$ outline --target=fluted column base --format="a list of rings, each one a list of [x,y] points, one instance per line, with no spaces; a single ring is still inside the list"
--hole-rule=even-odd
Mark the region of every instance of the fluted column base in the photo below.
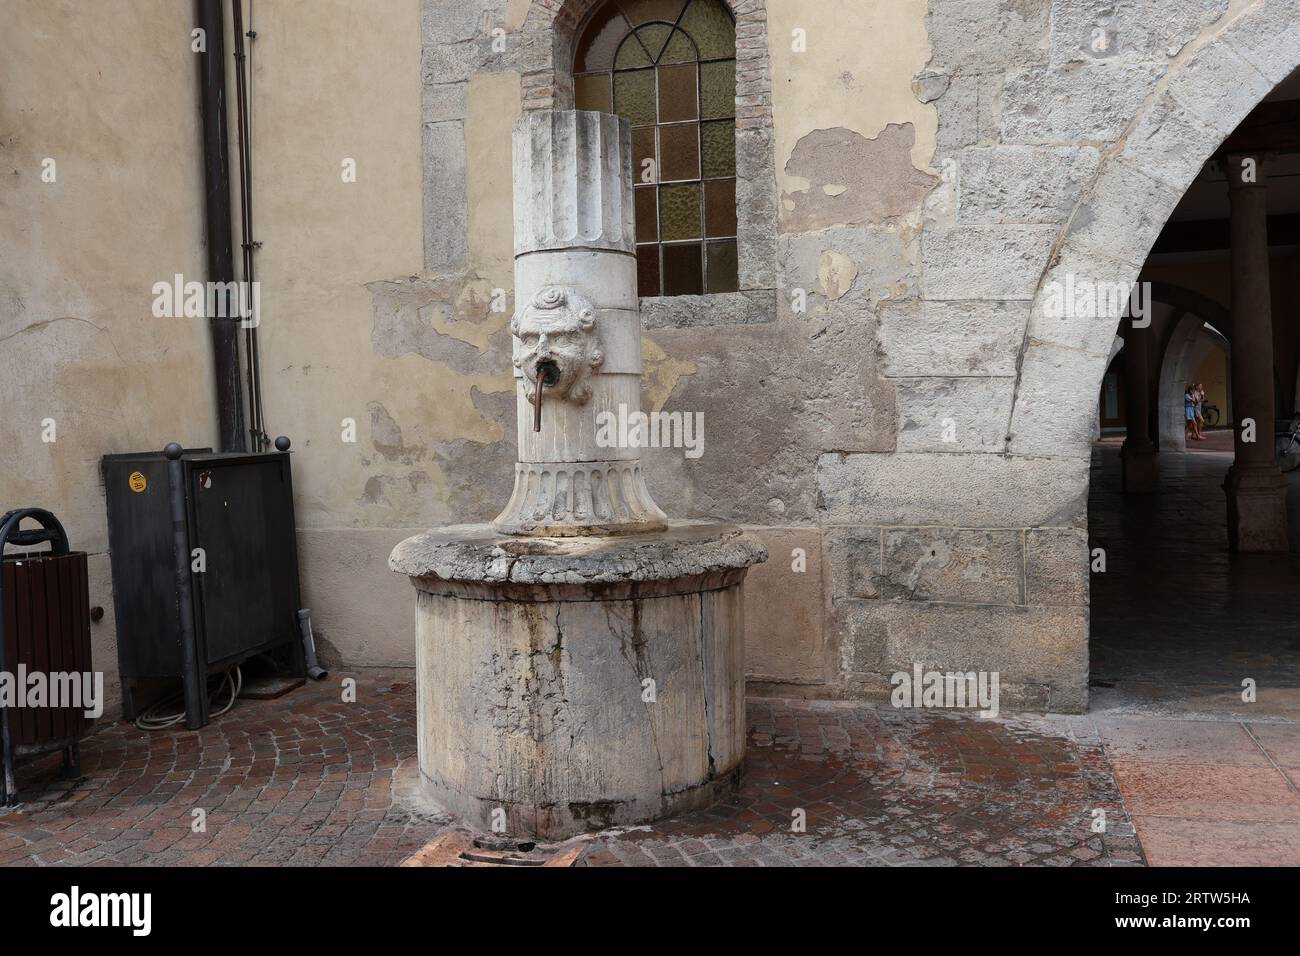
[[[515,487],[509,503],[492,524],[506,534],[551,537],[644,533],[664,530],[667,526],[666,516],[653,501],[645,485],[639,462],[634,461],[517,463]]]

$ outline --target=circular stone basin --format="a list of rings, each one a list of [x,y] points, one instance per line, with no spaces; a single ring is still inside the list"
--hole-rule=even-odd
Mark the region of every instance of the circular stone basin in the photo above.
[[[400,543],[390,558],[391,569],[409,576],[417,590],[417,712],[419,767],[432,796],[454,813],[485,830],[550,841],[613,825],[638,823],[709,805],[737,784],[744,754],[743,580],[749,567],[767,558],[764,547],[734,526],[676,521],[661,533],[612,537],[526,538],[504,536],[488,525],[462,525],[429,531]]]

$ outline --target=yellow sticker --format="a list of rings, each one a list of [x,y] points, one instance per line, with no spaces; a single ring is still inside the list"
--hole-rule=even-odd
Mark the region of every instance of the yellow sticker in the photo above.
[[[131,490],[136,493],[140,493],[146,490],[147,485],[147,481],[144,475],[139,471],[133,471],[128,478],[128,483]]]

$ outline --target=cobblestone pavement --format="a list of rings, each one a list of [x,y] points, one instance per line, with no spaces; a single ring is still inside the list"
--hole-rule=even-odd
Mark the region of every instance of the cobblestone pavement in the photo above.
[[[897,711],[859,703],[755,700],[749,703],[749,768],[740,791],[719,807],[669,822],[589,839],[579,862],[588,865],[633,864],[1136,864],[1143,858],[1090,720],[1062,717],[985,720],[962,715]],[[198,732],[168,731],[146,734],[123,722],[104,726],[82,743],[82,778],[63,782],[57,755],[20,767],[21,809],[0,814],[0,864],[323,865],[396,865],[453,823],[419,798],[415,774],[414,695],[410,671],[364,671],[357,675],[357,703],[342,703],[336,681],[302,687],[277,701],[241,701],[235,710]],[[806,810],[806,833],[791,832],[795,808]],[[1106,812],[1106,834],[1089,830],[1096,809]],[[206,811],[206,832],[193,832],[194,809]]]
[[[123,721],[103,726],[82,743],[81,779],[61,781],[57,755],[18,768],[21,809],[0,813],[0,864],[313,865],[393,865],[412,853],[449,821],[395,795],[403,778],[399,768],[415,761],[414,690],[410,673],[372,671],[357,675],[357,703],[342,703],[339,682],[306,685],[275,701],[240,701],[236,708],[197,733],[175,730],[146,733]],[[206,832],[192,832],[196,808],[206,812]]]
[[[1142,856],[1099,741],[1089,719],[1062,717],[983,720],[971,715],[896,710],[857,703],[751,699],[748,708],[750,739],[747,774],[737,795],[711,810],[597,840],[581,861],[588,865],[1126,865],[1141,864]],[[804,810],[807,831],[796,833],[794,813]],[[1099,811],[1105,815],[1105,833],[1091,832]]]

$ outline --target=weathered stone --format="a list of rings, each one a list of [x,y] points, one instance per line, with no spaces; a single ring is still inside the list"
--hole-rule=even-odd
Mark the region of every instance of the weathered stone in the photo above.
[[[950,151],[976,143],[979,136],[979,97],[981,77],[970,75],[952,76],[944,92],[937,102],[939,109],[939,123],[936,135],[936,145],[939,150]]]
[[[1133,296],[1133,285],[1139,273],[1137,266],[1106,255],[1092,248],[1082,248],[1070,240],[1062,248],[1055,264],[1044,276],[1030,314],[1026,342],[1027,350],[1042,344],[1103,356],[1110,355],[1115,331]],[[1112,210],[1106,214],[1111,223],[1123,215]],[[1072,386],[1077,382],[1071,378],[1067,385]],[[1086,216],[1081,215],[1075,221],[1082,221]]]
[[[517,422],[519,456],[514,493],[494,523],[504,532],[545,536],[642,532],[663,528],[665,518],[647,490],[639,464],[640,444],[622,426],[611,443],[607,433],[610,421],[630,422],[640,417],[641,338],[635,294],[631,135],[626,119],[592,111],[537,111],[524,114],[513,129],[514,230],[516,309],[511,325],[519,412]]]
[[[528,539],[499,536],[488,525],[440,529],[401,543],[389,565],[410,577],[418,590],[416,650],[419,766],[432,795],[450,810],[486,831],[503,810],[508,833],[536,839],[560,840],[588,830],[655,819],[670,813],[707,806],[736,784],[744,752],[743,605],[740,586],[747,566],[766,554],[737,530],[718,526],[678,525],[666,534],[616,538]]]
[[[871,670],[885,679],[881,689],[886,689],[891,672],[910,672],[918,662],[924,670],[998,673],[1001,686],[999,707],[1008,709],[1033,707],[1058,712],[1080,712],[1086,708],[1088,661],[1088,611],[1083,608],[1033,608],[890,601],[846,602],[840,613],[853,623],[845,629],[840,659],[862,671]]]
[[[842,226],[802,234],[781,236],[779,242],[781,269],[779,280],[782,296],[778,303],[782,316],[805,319],[826,312],[829,300],[842,300],[845,305],[874,306],[884,299],[910,297],[916,295],[914,251],[902,231],[880,227],[856,227]],[[853,278],[845,288],[842,284],[845,270],[833,277],[828,268],[828,254],[842,256],[853,264]],[[806,308],[802,314],[793,311],[800,303]]]
[[[821,455],[817,465],[819,508],[826,521],[849,524],[920,525],[937,524],[975,528],[996,528],[1046,526],[1083,526],[1086,516],[1088,464],[1085,460],[1016,457],[988,454],[835,454]]]
[[[423,199],[425,267],[429,272],[440,273],[455,271],[464,265],[468,249],[468,211],[466,191],[465,148],[463,122],[446,122],[425,125],[423,131],[424,172],[423,177]]]
[[[1278,83],[1287,78],[1300,64],[1300,54],[1294,36],[1295,25],[1300,21],[1300,0],[1273,0],[1267,3],[1259,3],[1247,14],[1240,17],[1230,25],[1221,39],[1233,48],[1243,60],[1251,64],[1273,83]]]
[[[885,302],[881,307],[883,345],[886,375],[897,377],[936,376],[1010,376],[1015,374],[1017,355],[1023,340],[1030,304],[1024,301],[998,302],[938,302],[907,300]]]
[[[1001,451],[1005,443],[1006,431],[1010,419],[1016,379],[1009,377],[902,378],[897,384],[897,447],[900,452],[938,452]]]
[[[1204,167],[1206,159],[1223,135],[1187,111],[1167,93],[1157,99],[1153,105],[1142,113],[1134,129],[1129,133],[1121,157],[1126,162],[1143,170],[1145,174],[1163,181],[1181,192],[1185,190]]]
[[[468,39],[456,41],[427,44],[423,48],[421,74],[424,84],[445,84],[467,81],[492,56],[491,37],[484,35],[477,35]]]
[[[426,84],[423,89],[422,104],[422,122],[426,124],[462,120],[466,118],[468,109],[468,82]]]
[[[650,339],[667,355],[662,361],[666,382],[672,386],[668,407],[685,411],[707,410],[705,451],[701,458],[689,461],[678,450],[648,450],[643,459],[651,489],[671,489],[680,514],[710,516],[752,524],[810,522],[816,517],[814,463],[828,445],[849,451],[878,451],[894,447],[893,383],[881,377],[872,315],[840,302],[830,302],[825,313],[746,327],[742,336],[728,329],[695,328],[658,330]]]
[[[977,142],[982,145],[998,144],[1001,140],[1003,104],[1004,100],[1005,76],[1000,74],[982,74],[978,78]]]
[[[533,839],[560,840],[582,832],[707,806],[737,784],[745,751],[743,581],[749,567],[766,559],[764,547],[729,525],[682,523],[669,527],[645,486],[639,464],[642,437],[628,437],[627,421],[640,417],[642,344],[635,288],[631,137],[626,119],[591,111],[526,112],[514,127],[515,312],[510,322],[518,413],[515,491],[492,525],[453,525],[409,538],[392,550],[390,568],[409,577],[418,590],[416,647],[419,768],[433,797],[474,826],[506,831]],[[372,402],[372,442],[385,460],[408,454],[400,427],[383,406]],[[392,282],[399,316],[422,290]],[[624,421],[611,443],[607,416]],[[813,584],[811,606],[820,608],[820,584]]]
[[[828,227],[861,222],[881,223],[919,209],[926,193],[937,183],[937,178],[914,167],[911,155],[917,136],[911,123],[887,125],[871,140],[854,130],[842,128],[812,131],[799,140],[785,166],[786,174],[807,181],[807,188],[783,194],[781,220],[784,233],[810,232]]]
[[[601,593],[653,591],[656,583],[743,569],[766,559],[766,551],[737,528],[705,522],[672,522],[668,531],[644,534],[558,538],[533,538],[501,534],[489,525],[457,525],[434,529],[400,542],[389,557],[389,569],[435,587],[438,581],[495,587],[498,600],[513,599],[507,585],[520,585],[520,594],[532,595],[528,588],[545,585],[601,588]]]
[[[1068,606],[1087,607],[1090,587],[1090,572],[1088,540],[1086,531],[1073,529],[1030,529],[1025,536],[1026,603],[1033,606]]]
[[[1227,497],[1229,546],[1233,551],[1287,554],[1290,548],[1288,520],[1288,482],[1275,465],[1252,466],[1237,460],[1228,471],[1223,487]]]
[[[641,322],[644,329],[675,329],[735,325],[745,325],[774,322],[777,317],[776,291],[771,290],[755,290],[736,293],[722,293],[694,296],[640,297]]]
[[[930,103],[944,95],[948,88],[951,80],[951,76],[941,71],[927,70],[919,74],[913,82],[913,89],[919,101],[923,103]]]
[[[954,74],[1001,72],[1013,67],[1042,61],[1045,57],[1052,4],[1049,0],[931,0],[926,23],[934,52],[929,66]]]
[[[1102,170],[1090,197],[1076,211],[1068,227],[1067,236],[1072,244],[1119,263],[1140,267],[1181,196],[1167,184],[1151,178],[1122,159],[1109,161]]]
[[[1099,153],[1095,148],[1005,146],[962,150],[959,169],[959,220],[964,223],[981,224],[1004,223],[1059,223],[1066,219],[1082,191],[1095,175],[1099,162]]]
[[[426,44],[451,42],[483,37],[485,23],[497,21],[506,5],[506,0],[477,0],[473,3],[466,3],[461,0],[421,0],[421,28]]]
[[[1225,43],[1214,43],[1200,50],[1188,65],[1171,81],[1169,89],[1174,98],[1200,119],[1226,134],[1234,128],[1264,96],[1270,92],[1274,84]]]
[[[885,668],[888,646],[888,630],[887,619],[878,611],[877,602],[851,600],[842,602],[835,607],[832,619],[839,641],[839,660],[841,671],[849,678],[861,674],[877,674]]]
[[[925,299],[1031,299],[1057,232],[1056,227],[1041,225],[1000,225],[996,226],[961,226],[953,228],[927,230],[922,240],[924,268],[923,287]]]
[[[1031,343],[1024,356],[1016,403],[1011,422],[1008,448],[1015,455],[1053,455],[1076,458],[1080,467],[1086,467],[1096,416],[1095,394],[1106,368],[1107,357],[1041,343]],[[1089,395],[1089,400],[1064,409],[1058,404],[1061,395]]]
[[[1051,59],[1054,64],[1109,60],[1158,61],[1174,57],[1182,48],[1227,11],[1230,0],[1134,0],[1121,4],[1108,0],[1057,0],[1052,4]]]
[[[771,289],[775,286],[776,254],[776,226],[778,214],[775,178],[773,136],[770,123],[758,128],[738,129],[736,139],[737,185],[736,190],[738,249],[738,274],[741,289]]]
[[[1020,532],[972,530],[945,528],[885,529],[883,536],[883,568],[878,579],[880,596],[884,598],[955,603],[1015,605],[1023,603],[1023,546]]]
[[[807,312],[816,313],[823,311],[828,300],[845,299],[856,304],[878,299],[906,288],[907,275],[913,268],[896,231],[867,229],[862,226],[836,226],[831,229],[780,237],[779,245],[781,257],[780,287],[785,300],[780,303],[782,315],[801,315],[794,311],[801,293]],[[867,246],[869,240],[871,248],[869,261]]]
[[[826,530],[826,537],[830,584],[829,592],[832,603],[845,598],[871,599],[880,597],[879,583],[882,567],[883,529],[878,527],[833,527]]]
[[[514,250],[516,256],[558,249],[594,249],[634,254],[635,245],[630,128],[624,120],[605,114],[568,110],[564,111],[536,111],[523,115],[515,127],[513,160],[514,202]],[[599,275],[599,267],[595,264],[589,271]]]
[[[1112,142],[1118,138],[1137,112],[1139,106],[1165,70],[1163,66],[1143,64],[1096,63],[1065,72],[1036,66],[1008,75],[1003,93],[1001,121],[1002,137],[1005,142],[1030,143],[1074,142],[1079,144]]]
[[[822,533],[819,529],[793,528],[746,528],[747,535],[761,543],[770,556],[770,561],[752,567],[744,589],[745,613],[745,658],[747,679],[772,684],[825,684],[828,664],[823,630],[824,616]]]

